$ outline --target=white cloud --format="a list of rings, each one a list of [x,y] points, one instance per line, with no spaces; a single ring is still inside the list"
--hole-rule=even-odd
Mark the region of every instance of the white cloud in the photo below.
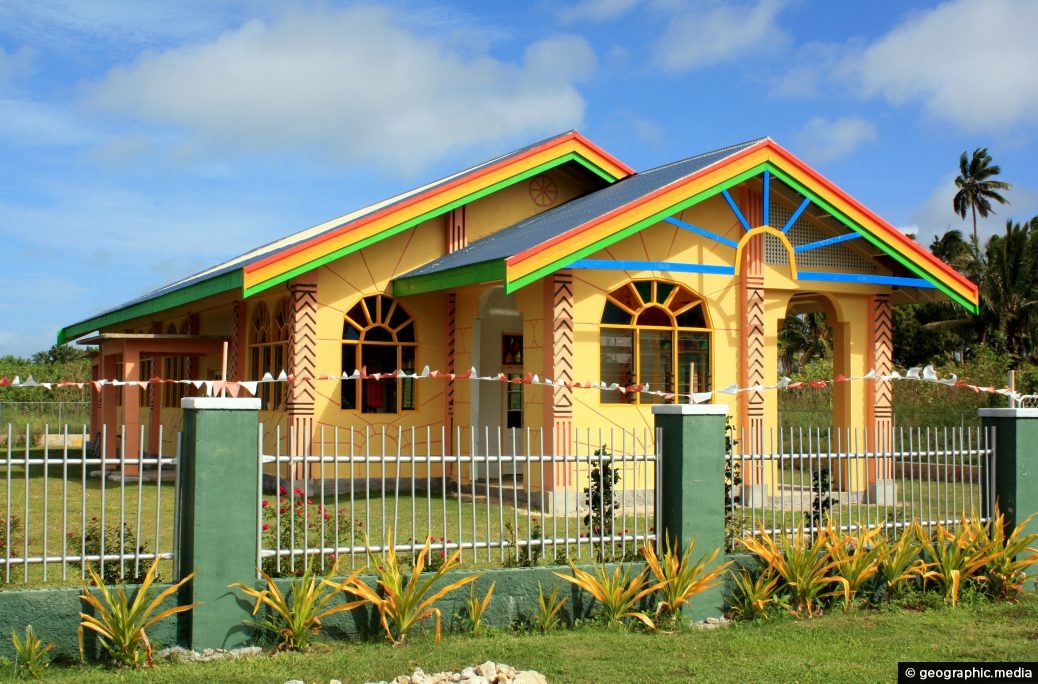
[[[1038,122],[1038,80],[1033,76],[1038,62],[1038,42],[1033,39],[1034,28],[1038,23],[1038,4],[1030,0],[953,0],[939,5],[931,11],[914,15],[882,38],[870,45],[854,63],[865,95],[882,97],[895,104],[920,103],[932,118],[951,122],[968,130],[998,131],[1017,124]]]
[[[860,39],[855,38],[843,43],[808,42],[798,47],[796,53],[789,62],[780,64],[781,71],[771,76],[767,84],[769,92],[772,96],[797,98],[824,96],[831,82],[844,83],[848,80],[848,76],[840,71],[853,59],[860,55],[864,46]]]
[[[14,99],[0,99],[0,139],[15,147],[31,147],[57,145],[65,145],[78,146],[98,139],[98,133],[90,129],[58,107],[36,102]]]
[[[956,191],[953,173],[943,178],[909,216],[910,221],[918,227],[917,241],[928,248],[934,238],[942,235],[951,230],[959,230],[966,239],[970,239],[972,232],[972,220],[969,213],[964,221],[953,211],[952,201]],[[1006,220],[1010,215],[1011,207],[999,207],[986,219],[978,217],[978,233],[981,243],[993,234],[1003,232]]]
[[[587,103],[574,85],[590,76],[596,69],[596,57],[584,38],[558,35],[529,45],[522,65],[503,62],[484,55],[464,56],[445,42],[417,35],[402,27],[388,8],[352,7],[344,10],[298,13],[276,23],[253,21],[212,41],[142,56],[130,66],[112,69],[104,80],[89,87],[85,100],[92,110],[182,130],[192,143],[217,151],[311,150],[335,162],[378,164],[382,167],[414,171],[452,151],[495,141],[566,130],[580,124]]]
[[[876,127],[869,121],[859,116],[849,116],[832,120],[813,116],[807,123],[794,137],[799,155],[815,164],[827,162],[849,155],[864,143],[875,141],[878,137]]]
[[[561,20],[566,23],[573,23],[581,21],[598,22],[603,22],[615,19],[627,13],[638,5],[639,0],[583,0],[567,7],[563,7],[558,10],[558,14]]]
[[[629,122],[631,129],[639,139],[652,146],[657,148],[662,146],[666,137],[665,131],[663,126],[655,121],[635,116]]]
[[[784,47],[790,40],[789,35],[777,25],[778,14],[785,4],[785,0],[758,0],[750,5],[729,3],[715,4],[706,11],[681,9],[671,20],[660,41],[654,60],[667,71],[680,72],[736,61],[751,54],[756,55]]]

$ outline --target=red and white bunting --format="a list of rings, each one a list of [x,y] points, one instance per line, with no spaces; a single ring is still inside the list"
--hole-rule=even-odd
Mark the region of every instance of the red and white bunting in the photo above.
[[[708,403],[715,394],[735,395],[741,392],[760,392],[773,390],[822,389],[839,382],[875,380],[931,382],[948,386],[968,389],[976,393],[994,393],[1019,400],[1024,395],[1012,389],[975,385],[959,380],[955,374],[945,378],[939,377],[931,365],[908,369],[904,375],[897,372],[881,375],[872,370],[862,376],[840,376],[827,380],[797,381],[784,377],[776,384],[741,387],[734,385],[712,391],[683,394],[654,390],[647,383],[626,385],[596,381],[574,382],[557,382],[527,371],[522,377],[509,378],[503,373],[482,377],[474,367],[463,373],[448,373],[426,367],[420,372],[395,371],[382,373],[369,373],[364,368],[340,375],[290,375],[283,371],[276,377],[267,372],[259,380],[239,381],[203,380],[177,380],[154,377],[135,381],[102,379],[85,382],[60,381],[56,382],[36,382],[31,375],[27,379],[0,377],[0,387],[53,389],[63,387],[82,388],[89,385],[98,392],[106,386],[119,387],[131,385],[145,390],[152,384],[170,383],[189,384],[211,396],[225,393],[235,398],[243,393],[255,396],[260,383],[316,381],[380,380],[400,378],[421,379],[436,379],[452,382],[462,380],[562,387],[569,389],[585,389],[657,396],[668,400],[676,398],[692,403]]]

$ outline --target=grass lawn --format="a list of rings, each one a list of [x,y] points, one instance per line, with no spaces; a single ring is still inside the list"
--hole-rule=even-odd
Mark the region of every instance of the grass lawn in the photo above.
[[[51,666],[47,681],[108,682],[281,682],[295,678],[308,682],[327,682],[334,677],[345,683],[391,680],[398,674],[410,674],[417,665],[429,673],[460,668],[490,660],[541,672],[551,684],[613,682],[820,682],[896,682],[898,661],[1034,661],[1038,655],[1038,596],[1029,593],[1019,604],[980,603],[956,608],[837,612],[811,620],[775,619],[761,623],[742,623],[719,630],[682,630],[674,634],[634,633],[589,626],[542,635],[497,632],[480,638],[450,633],[437,645],[429,633],[418,634],[406,647],[393,648],[384,642],[352,643],[323,642],[309,654],[282,654],[235,662],[203,664],[161,664],[153,671],[120,672],[95,668]]]

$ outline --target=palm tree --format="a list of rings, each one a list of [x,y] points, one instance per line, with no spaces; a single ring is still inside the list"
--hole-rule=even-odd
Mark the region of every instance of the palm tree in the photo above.
[[[963,237],[962,232],[956,229],[950,229],[943,235],[934,238],[929,247],[932,254],[960,272],[964,271],[970,260],[971,254],[970,246]]]
[[[995,343],[1011,353],[1024,358],[1031,356],[1034,351],[1032,340],[1038,318],[1038,231],[1038,218],[1021,225],[1007,220],[1005,236],[993,236],[986,246],[987,268],[981,291],[982,310],[980,315],[984,322],[985,332],[999,336]]]
[[[977,215],[986,218],[993,211],[991,201],[993,200],[1001,204],[1009,203],[998,191],[1007,191],[1011,189],[1010,183],[994,179],[1001,171],[1000,166],[991,164],[992,159],[986,148],[976,148],[970,159],[965,150],[959,158],[960,174],[954,181],[958,190],[953,199],[953,209],[962,219],[966,218],[967,209],[971,210],[973,223],[973,243],[977,245]]]
[[[828,323],[826,315],[819,311],[788,315],[779,334],[779,341],[781,372],[788,374],[799,373],[807,364],[816,359],[827,359],[831,357],[833,340],[831,327]]]

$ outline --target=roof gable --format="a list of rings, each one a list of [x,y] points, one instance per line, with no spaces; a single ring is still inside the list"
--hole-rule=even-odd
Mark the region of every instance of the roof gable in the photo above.
[[[240,291],[242,296],[248,297],[353,252],[369,246],[429,219],[557,166],[570,162],[578,164],[609,183],[633,174],[633,170],[573,130],[522,148],[460,172],[257,248],[228,261],[165,286],[116,308],[63,328],[58,335],[59,344],[103,327],[190,303],[219,293]]]
[[[405,294],[440,288],[435,283],[463,284],[468,277],[471,283],[497,276],[509,291],[513,291],[559,269],[576,264],[588,256],[708,198],[723,193],[748,234],[761,227],[750,225],[727,195],[727,190],[755,176],[764,176],[764,217],[769,216],[769,179],[773,176],[806,198],[797,214],[810,202],[824,209],[835,219],[927,284],[974,312],[978,305],[978,287],[899,231],[891,226],[773,141],[765,138],[726,148],[629,177],[611,186],[529,219],[423,267],[394,282],[394,293]],[[701,232],[734,249],[732,274],[741,244]],[[885,278],[872,281],[908,285],[906,278]],[[771,234],[782,235],[786,227],[768,227]],[[824,279],[824,274],[815,274],[815,279]]]

